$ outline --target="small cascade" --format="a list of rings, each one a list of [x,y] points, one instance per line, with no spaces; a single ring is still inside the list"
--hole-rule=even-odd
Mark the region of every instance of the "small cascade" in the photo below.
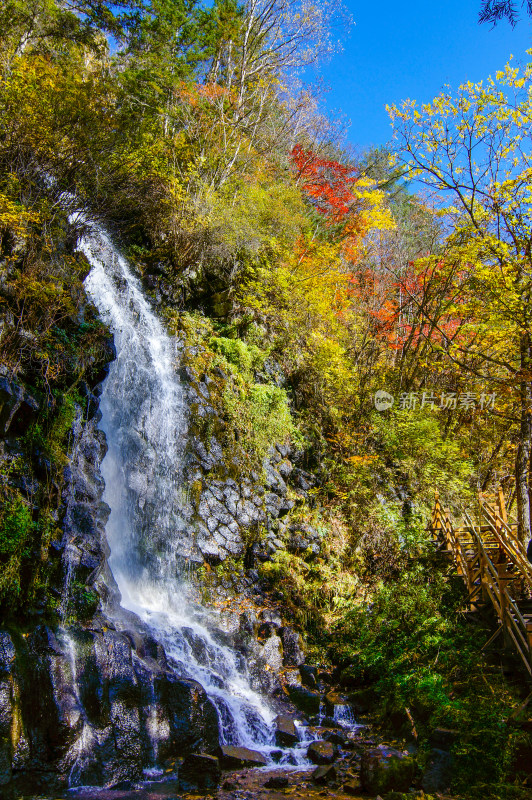
[[[274,749],[273,712],[259,694],[252,689],[245,665],[217,630],[215,615],[190,601],[186,575],[190,562],[198,559],[189,503],[183,485],[183,461],[187,427],[186,407],[183,389],[176,373],[177,355],[174,340],[168,336],[143,294],[140,282],[104,231],[92,225],[79,244],[92,267],[85,283],[88,294],[113,332],[117,356],[106,379],[101,397],[102,427],[107,437],[108,451],[101,467],[106,486],[103,500],[112,508],[106,530],[111,552],[109,564],[122,595],[122,607],[135,613],[165,648],[170,665],[180,677],[192,678],[202,684],[217,710],[223,742],[258,749],[267,754]],[[156,718],[148,723],[157,726]]]
[[[354,730],[358,727],[352,707],[347,704],[336,704],[334,707],[334,712],[333,719],[342,727],[349,730]]]
[[[75,644],[68,631],[63,628],[59,634],[67,654],[72,677],[72,687],[76,709],[81,716],[82,727],[70,755],[73,760],[68,777],[68,785],[74,787],[80,785],[80,777],[85,771],[87,764],[91,762],[95,739],[94,732],[86,717],[80,695],[77,674],[77,668]]]

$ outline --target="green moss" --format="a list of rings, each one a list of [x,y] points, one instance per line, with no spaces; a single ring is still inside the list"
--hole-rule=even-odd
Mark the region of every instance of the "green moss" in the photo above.
[[[71,587],[71,592],[69,602],[69,610],[71,615],[74,620],[81,620],[90,619],[97,609],[99,602],[99,598],[97,592],[92,588],[80,582],[74,582]]]
[[[0,556],[8,556],[16,555],[21,558],[28,554],[28,540],[35,529],[35,525],[32,519],[31,508],[23,501],[22,496],[16,496],[5,505],[0,518]]]
[[[47,451],[57,466],[63,466],[68,462],[67,450],[68,440],[71,434],[72,427],[76,414],[76,404],[73,398],[65,394],[62,398],[62,402],[55,415],[50,426],[46,441]]]
[[[256,463],[260,465],[270,446],[276,442],[287,442],[295,433],[295,428],[291,416],[286,391],[275,386],[264,384],[251,384],[245,383],[238,385],[228,383],[223,398],[226,414],[229,424],[235,433],[241,449]]]
[[[267,354],[261,350],[254,344],[248,344],[240,339],[236,338],[212,337],[209,343],[213,351],[221,355],[232,365],[236,367],[238,371],[246,375],[250,374],[255,370],[259,370],[263,368]]]

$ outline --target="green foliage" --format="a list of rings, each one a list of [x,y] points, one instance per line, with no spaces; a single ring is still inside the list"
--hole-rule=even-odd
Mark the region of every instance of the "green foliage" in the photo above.
[[[68,443],[72,433],[72,427],[77,412],[75,400],[70,396],[63,394],[61,403],[52,419],[48,434],[46,440],[46,449],[51,458],[55,466],[64,466],[67,462]]]
[[[463,593],[458,579],[449,579],[433,559],[416,561],[392,583],[381,585],[374,593],[370,604],[352,605],[338,625],[330,652],[331,656],[347,666],[347,674],[362,687],[370,687],[375,699],[374,708],[385,719],[403,727],[406,734],[410,728],[405,708],[412,714],[423,744],[432,729],[439,726],[458,730],[458,739],[453,749],[455,790],[473,793],[473,789],[490,797],[501,797],[496,788],[507,776],[515,744],[512,732],[506,721],[519,701],[503,677],[486,679],[485,668],[480,649],[489,634],[482,630],[475,632],[462,620],[459,610],[463,602]]]
[[[30,507],[20,496],[16,496],[5,504],[2,510],[0,520],[0,557],[16,556],[20,558],[28,555],[28,540],[35,528]]]
[[[253,344],[247,344],[240,339],[235,338],[231,339],[219,336],[211,339],[210,344],[211,348],[216,352],[220,354],[231,364],[244,374],[251,375],[254,370],[260,370],[263,366],[266,354]]]
[[[431,508],[434,488],[439,486],[445,494],[447,502],[453,505],[459,500],[466,503],[470,500],[469,483],[474,470],[471,458],[458,438],[443,435],[441,422],[436,413],[425,409],[414,411],[395,409],[386,414],[372,414],[372,421],[379,444],[385,451],[387,458],[393,462],[398,478],[406,482],[411,492],[423,502],[426,508]]]
[[[268,353],[253,342],[249,342],[237,337],[214,336],[212,323],[202,315],[182,314],[170,316],[170,330],[184,332],[189,346],[189,353],[195,352],[191,365],[198,376],[204,372],[211,377],[211,399],[215,401],[219,413],[227,424],[218,435],[225,446],[229,461],[237,452],[247,465],[260,469],[268,449],[274,442],[282,443],[300,437],[291,415],[289,399],[286,390],[271,383],[256,383],[255,376],[263,369]],[[196,420],[205,440],[212,434],[209,422],[206,429],[202,420]],[[251,327],[251,337],[260,343],[256,327]],[[226,378],[222,380],[218,374],[221,369]]]
[[[245,453],[249,453],[259,466],[269,447],[275,442],[283,443],[289,441],[295,431],[289,408],[288,400],[285,390],[270,385],[250,383],[238,386],[228,386],[224,393],[224,404],[226,413],[232,426],[239,434],[239,441]]]
[[[428,329],[427,321],[445,324],[450,295],[420,257],[442,261],[439,221],[420,199],[404,194],[390,203],[369,177],[392,189],[399,179],[384,153],[374,153],[363,171],[328,145],[314,154],[308,142],[332,139],[304,97],[290,98],[285,73],[317,53],[316,40],[327,41],[321,2],[306,6],[269,4],[253,21],[245,5],[223,0],[202,8],[195,0],[150,0],[144,3],[79,2],[75,13],[70,2],[9,0],[0,7],[0,266],[1,362],[43,400],[43,409],[22,442],[22,463],[5,470],[6,497],[0,516],[0,601],[2,614],[19,613],[43,596],[41,607],[52,613],[47,557],[56,522],[46,509],[56,508],[80,383],[96,375],[105,358],[105,330],[85,303],[82,282],[87,265],[72,253],[72,234],[57,197],[65,189],[117,230],[155,293],[166,299],[169,329],[186,337],[194,386],[207,375],[217,422],[191,413],[191,423],[206,442],[214,433],[225,447],[227,469],[258,470],[271,443],[290,441],[301,447],[301,464],[321,478],[308,500],[328,508],[322,519],[299,498],[301,522],[308,518],[324,531],[320,558],[279,551],[274,560],[261,566],[262,577],[282,595],[286,613],[307,629],[317,648],[329,624],[335,636],[330,654],[377,697],[382,714],[403,722],[407,706],[425,734],[435,724],[459,728],[457,788],[502,781],[514,746],[504,721],[513,701],[504,682],[485,678],[476,634],[465,626],[457,610],[462,599],[437,567],[424,528],[435,486],[451,506],[468,500],[479,463],[487,478],[508,465],[514,441],[503,420],[485,427],[472,412],[373,412],[373,393],[380,387],[415,389],[435,384],[462,391],[464,378],[445,366],[445,354],[469,352],[473,368],[500,363],[516,324],[515,309],[524,298],[522,321],[529,325],[528,293],[500,291],[504,276],[483,253],[478,233],[465,226],[448,274],[452,280],[474,274],[451,299],[466,310],[467,325],[444,328],[443,338]],[[515,197],[529,197],[528,173],[516,192],[513,182],[484,191],[487,215],[477,215],[486,246],[492,246],[493,228],[483,226],[497,206],[515,211]],[[31,505],[11,488],[24,469],[31,473],[37,453],[50,461],[50,473]],[[97,597],[82,584],[73,584],[71,614],[87,619],[96,609]],[[214,575],[221,579],[242,567],[228,560]],[[211,310],[216,322],[201,314],[174,311],[195,306]],[[471,86],[468,92],[492,102],[493,85],[485,91]],[[275,363],[287,383],[276,385],[267,362]],[[529,97],[519,118],[519,128],[529,126]],[[289,150],[296,142],[305,163],[296,164]],[[439,126],[439,114],[425,108],[429,126]],[[499,296],[508,307],[508,318],[500,313]],[[519,89],[511,69],[504,80]]]

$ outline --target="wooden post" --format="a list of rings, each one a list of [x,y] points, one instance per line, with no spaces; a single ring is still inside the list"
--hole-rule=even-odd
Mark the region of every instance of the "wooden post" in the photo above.
[[[432,532],[434,537],[436,538],[442,527],[441,522],[441,507],[439,499],[439,492],[437,488],[435,491],[435,500],[432,515]]]
[[[478,547],[479,555],[480,581],[481,585],[481,597],[483,602],[487,603],[490,599],[487,587],[489,583],[487,575],[488,566],[486,557],[479,543]]]
[[[448,551],[454,552],[455,560],[457,565],[458,573],[461,574],[459,561],[457,556],[457,552],[453,546],[453,534],[452,525],[447,511],[445,509],[444,516],[444,531],[446,544]]]
[[[529,647],[532,654],[532,621],[527,621],[526,624],[527,640],[528,638]]]
[[[501,485],[499,485],[498,490],[498,498],[499,512],[501,517],[505,524],[508,524],[508,520],[505,499],[503,490]]]

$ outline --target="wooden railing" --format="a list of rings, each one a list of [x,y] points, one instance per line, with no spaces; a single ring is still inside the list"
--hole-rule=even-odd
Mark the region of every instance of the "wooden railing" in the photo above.
[[[466,605],[469,610],[477,610],[490,604],[495,612],[498,627],[483,648],[490,646],[501,635],[505,646],[513,648],[520,657],[528,672],[532,677],[532,566],[528,561],[524,547],[517,538],[517,523],[508,515],[503,492],[500,488],[497,495],[479,494],[477,513],[465,511],[461,523],[457,525],[452,519],[448,509],[443,506],[437,491],[430,525],[433,535],[442,548],[454,562],[457,572],[464,580],[468,593]]]

